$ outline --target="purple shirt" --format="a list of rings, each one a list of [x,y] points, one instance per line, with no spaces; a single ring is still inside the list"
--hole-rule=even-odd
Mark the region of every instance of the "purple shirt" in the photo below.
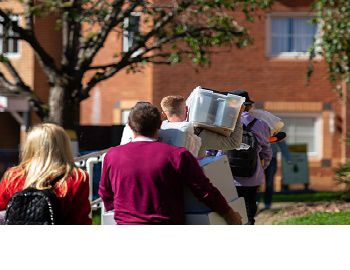
[[[223,214],[230,209],[225,199],[217,189],[212,185],[199,166],[197,160],[184,148],[176,147],[159,142],[139,141],[130,143],[120,146],[111,148],[105,156],[100,183],[99,193],[105,205],[107,211],[115,209],[114,219],[119,224],[184,224],[185,220],[184,207],[184,185],[188,186],[196,197],[203,202],[214,211]]]
[[[272,157],[272,151],[271,146],[269,142],[270,132],[268,125],[263,121],[258,119],[252,127],[251,131],[255,136],[258,142],[258,153],[259,157],[256,172],[250,177],[235,177],[237,187],[238,186],[258,186],[264,183],[265,176],[264,175],[264,169],[266,169],[270,162]],[[241,124],[248,125],[255,118],[251,116],[249,112],[243,112],[241,116]],[[265,166],[262,166],[259,160],[263,160]]]

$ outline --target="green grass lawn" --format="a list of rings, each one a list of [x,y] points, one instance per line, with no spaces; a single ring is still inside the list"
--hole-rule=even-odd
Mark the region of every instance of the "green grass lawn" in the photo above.
[[[273,202],[319,202],[324,201],[341,200],[344,193],[342,192],[316,192],[314,193],[306,193],[286,194],[274,194],[273,197]]]
[[[92,224],[95,225],[101,225],[101,210],[100,209],[92,211]]]
[[[282,222],[276,223],[279,225],[346,225],[350,224],[350,211],[345,211],[347,212],[329,213],[323,212],[319,212],[300,217],[294,217]]]

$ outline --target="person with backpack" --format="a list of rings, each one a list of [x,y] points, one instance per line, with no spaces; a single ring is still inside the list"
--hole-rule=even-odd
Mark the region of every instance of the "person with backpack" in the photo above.
[[[31,225],[62,224],[92,224],[90,216],[91,208],[89,200],[89,187],[88,174],[80,169],[75,167],[70,145],[70,140],[63,128],[54,124],[45,123],[33,127],[27,136],[21,155],[21,161],[19,165],[6,171],[3,178],[0,182],[0,211],[6,210],[5,219],[5,224],[27,224]]]
[[[265,179],[264,170],[269,164],[272,157],[272,150],[269,142],[270,132],[268,125],[264,121],[254,118],[249,112],[252,108],[254,101],[251,100],[247,91],[241,90],[229,91],[229,93],[247,98],[244,103],[245,109],[241,116],[240,120],[243,125],[243,130],[242,145],[237,149],[222,152],[228,156],[228,157],[239,197],[244,197],[247,209],[248,221],[252,226],[255,222],[254,218],[257,211],[257,193],[259,186],[263,184]]]

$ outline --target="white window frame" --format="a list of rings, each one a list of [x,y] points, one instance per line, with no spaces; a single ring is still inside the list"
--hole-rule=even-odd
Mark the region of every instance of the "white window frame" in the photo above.
[[[0,37],[0,53],[9,58],[17,58],[21,57],[22,53],[21,40],[18,39],[18,51],[16,52],[11,52],[3,53],[3,37]],[[12,19],[16,18],[17,20],[18,25],[22,24],[21,23],[21,17],[18,15],[11,15],[10,18]],[[0,17],[0,35],[3,35],[3,26],[1,19],[2,20]]]
[[[128,52],[130,48],[129,45],[129,32],[126,30],[129,24],[129,17],[125,17],[127,18],[124,18],[123,29],[123,33],[122,46],[123,52]],[[133,12],[129,15],[133,16],[137,16],[141,18],[141,12]],[[139,29],[140,27],[140,22],[139,24]],[[135,53],[137,53],[136,51],[133,55],[133,57]]]
[[[323,126],[323,122],[322,113],[306,113],[302,112],[290,113],[275,112],[274,114],[282,119],[290,117],[291,118],[316,118],[315,123],[315,127],[313,137],[314,135],[315,141],[315,145],[316,151],[312,152],[311,151],[307,153],[309,158],[316,160],[321,160],[323,156],[323,141],[324,137]]]
[[[277,54],[273,54],[271,50],[272,50],[272,46],[271,42],[272,36],[271,32],[272,24],[272,18],[275,17],[292,17],[296,18],[301,17],[309,17],[311,20],[314,15],[314,13],[306,12],[273,12],[275,13],[271,13],[267,14],[266,27],[266,56],[270,58],[287,59],[294,59],[309,60],[310,54],[309,52],[284,52]],[[317,27],[315,43],[318,44],[320,40],[320,32],[321,28],[319,24],[318,23]],[[316,48],[316,51],[319,52],[320,48]],[[320,56],[316,57],[318,59],[319,57]]]

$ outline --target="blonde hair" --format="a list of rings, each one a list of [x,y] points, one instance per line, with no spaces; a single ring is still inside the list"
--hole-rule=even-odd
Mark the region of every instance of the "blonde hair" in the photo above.
[[[54,184],[51,182],[56,180],[63,189],[65,194],[67,186],[65,180],[73,173],[78,173],[78,169],[75,168],[74,161],[70,145],[70,140],[63,128],[54,124],[45,123],[33,127],[27,136],[21,155],[21,162],[17,168],[12,172],[23,173],[25,178],[25,183],[23,188],[32,187],[39,189],[47,189],[52,188]],[[57,179],[61,179],[58,182]]]
[[[183,97],[179,95],[174,95],[176,96],[168,96],[163,98],[161,102],[161,107],[164,113],[165,113],[170,116],[176,115],[178,116],[182,114],[183,113],[183,109],[181,106],[185,101],[184,97]]]

